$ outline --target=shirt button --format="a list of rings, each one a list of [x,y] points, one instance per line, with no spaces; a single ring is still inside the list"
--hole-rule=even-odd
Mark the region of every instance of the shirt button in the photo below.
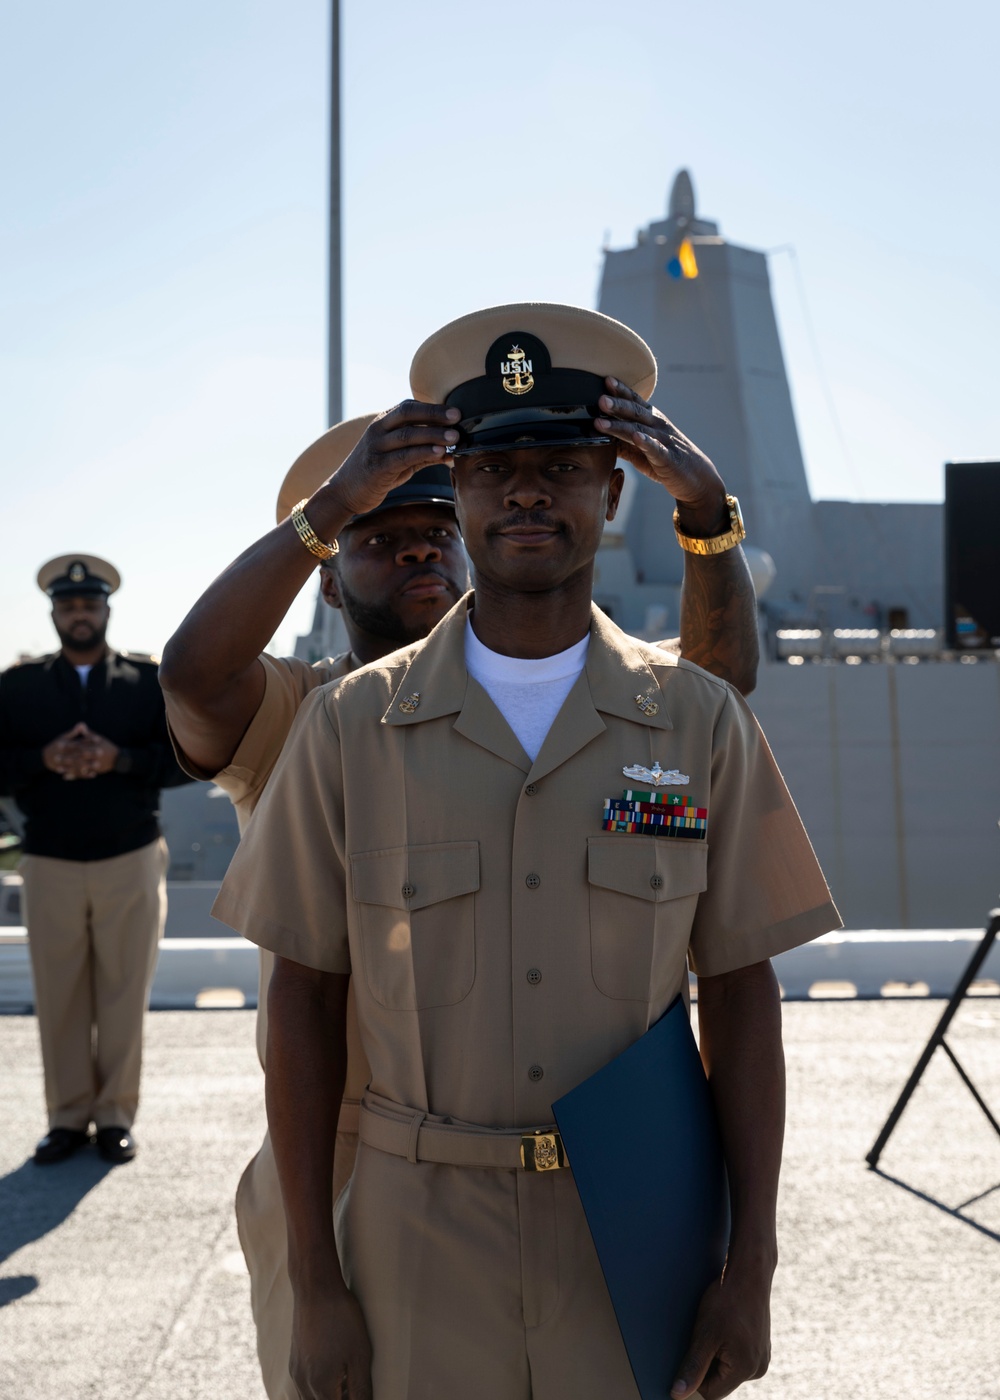
[[[524,788],[525,795],[534,795],[538,792],[538,787],[536,783],[530,783]]]
[[[407,899],[413,897],[416,892],[414,886],[409,883],[405,883],[401,889],[402,896]]]
[[[534,1064],[529,1068],[528,1075],[529,1079],[533,1082],[538,1082],[544,1077],[544,1069],[539,1064]]]
[[[663,877],[655,873],[650,879],[650,886],[654,889],[660,889],[663,885]]]
[[[526,973],[527,981],[532,985],[536,985],[540,983],[542,979],[542,975],[540,970],[536,968],[530,968]]]
[[[526,877],[525,883],[529,889],[535,889],[539,887],[541,882],[539,874],[534,873],[529,873]]]

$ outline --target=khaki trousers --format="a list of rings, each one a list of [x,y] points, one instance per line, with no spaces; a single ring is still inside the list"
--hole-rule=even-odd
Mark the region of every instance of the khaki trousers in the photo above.
[[[257,1336],[257,1349],[267,1400],[299,1400],[289,1373],[293,1300],[287,1269],[287,1235],[278,1173],[268,1132],[261,1147],[244,1170],[237,1189],[235,1206],[238,1233],[251,1281],[251,1305]],[[359,1034],[353,988],[349,992],[347,1011],[348,1066],[343,1109],[338,1129],[334,1164],[333,1197],[336,1201],[351,1175],[358,1145],[357,1120],[359,1102],[370,1077]],[[263,1069],[265,1064],[267,1033],[267,999],[275,955],[261,948],[259,970],[259,996],[256,1026],[257,1053]]]
[[[277,1169],[268,1132],[259,1150],[242,1174],[236,1193],[236,1216],[238,1233],[251,1281],[251,1307],[257,1335],[257,1348],[263,1383],[268,1400],[300,1400],[289,1373],[293,1307],[293,1296],[288,1272],[286,1224]],[[351,1175],[358,1143],[356,1128],[352,1122],[350,1131],[338,1131],[334,1168],[333,1197],[336,1202]],[[340,1120],[350,1122],[353,1114],[349,1111]]]
[[[27,854],[20,865],[43,1065],[49,1125],[85,1131],[90,1124],[131,1128],[137,1109],[141,1067],[142,1025],[166,914],[167,847],[162,838],[139,849],[110,859],[83,862]]]
[[[639,1400],[573,1180],[568,1171],[545,1175],[410,1162],[361,1145],[357,1169],[335,1207],[338,1243],[349,1284],[361,1302],[372,1343],[374,1400],[431,1400],[464,1395],[491,1400]],[[293,1303],[287,1271],[285,1226],[277,1173],[268,1138],[239,1181],[237,1215],[241,1243],[248,1263],[261,1369],[268,1400],[300,1400],[288,1371]]]
[[[353,1177],[336,1210],[337,1239],[348,1282],[362,1307],[373,1346],[373,1400],[430,1400],[467,1395],[486,1400],[636,1400],[638,1395],[572,1174],[567,1170],[538,1174],[495,1168],[477,1168],[406,1160],[361,1143]]]

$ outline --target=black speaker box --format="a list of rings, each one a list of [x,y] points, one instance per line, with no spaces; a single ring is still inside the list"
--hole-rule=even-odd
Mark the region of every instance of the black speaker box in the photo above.
[[[1000,462],[946,463],[945,470],[945,615],[948,646],[962,651],[1000,647]]]

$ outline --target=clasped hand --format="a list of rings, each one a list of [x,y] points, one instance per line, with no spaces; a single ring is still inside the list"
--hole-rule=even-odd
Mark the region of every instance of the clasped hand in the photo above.
[[[51,741],[42,751],[42,759],[45,767],[61,776],[65,781],[92,778],[112,771],[119,752],[118,747],[104,737],[90,730],[82,720],[74,728]]]

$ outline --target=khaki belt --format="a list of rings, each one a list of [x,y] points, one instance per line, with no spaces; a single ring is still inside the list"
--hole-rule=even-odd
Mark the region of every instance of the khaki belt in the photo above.
[[[359,1139],[368,1146],[410,1160],[473,1167],[496,1168],[536,1172],[556,1170],[568,1166],[561,1137],[556,1130],[536,1130],[522,1134],[428,1121],[423,1111],[408,1109],[368,1094],[360,1106]]]
[[[357,1136],[359,1131],[359,1124],[360,1104],[357,1100],[343,1100],[337,1126],[337,1132]]]

